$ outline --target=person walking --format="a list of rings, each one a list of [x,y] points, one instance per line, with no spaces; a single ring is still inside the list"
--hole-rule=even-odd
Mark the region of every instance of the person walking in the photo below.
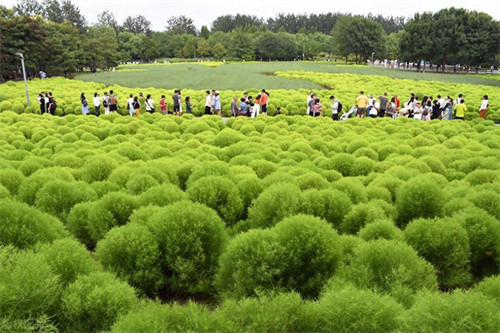
[[[194,105],[195,104],[191,104],[191,100],[190,96],[188,96],[185,98],[186,108],[186,113],[188,114],[192,114],[192,108]]]
[[[173,115],[178,115],[176,114],[180,113],[180,103],[179,94],[179,90],[175,90],[174,93],[173,97],[172,95],[173,103]]]
[[[313,111],[313,117],[318,117],[322,115],[322,105],[319,98],[316,98],[314,102]]]
[[[387,96],[387,92],[384,92],[383,96],[378,96],[378,97],[380,101],[380,112],[379,117],[384,117],[387,109],[387,104],[389,101]]]
[[[127,101],[127,107],[129,111],[129,115],[132,117],[133,117],[136,111],[135,112],[134,102],[134,98],[132,93],[131,95],[130,93],[129,98]]]
[[[308,112],[307,114],[311,116],[314,116],[314,107],[315,101],[317,97],[314,93],[313,94],[309,100],[308,103]]]
[[[80,96],[82,107],[82,114],[85,115],[89,114],[89,112],[88,103],[84,93],[81,93],[81,98]]]
[[[104,106],[105,115],[108,115],[110,112],[110,100],[107,92],[104,92],[104,96],[102,100],[103,108]]]
[[[182,114],[182,101],[181,90],[178,90],[178,94],[179,106],[178,115],[181,116]]]
[[[365,118],[366,108],[369,101],[367,96],[365,96],[363,91],[360,91],[360,95],[357,98],[355,104],[357,108],[357,117],[360,118]]]
[[[311,115],[311,103],[310,103],[313,98],[314,98],[313,95],[314,97],[314,93],[315,92],[311,91],[307,98],[307,109],[306,113],[307,115]]]
[[[488,96],[486,95],[484,95],[482,101],[479,111],[479,118],[484,119],[486,118],[487,111],[489,106],[488,101]]]
[[[238,107],[237,103],[238,99],[237,96],[234,96],[232,101],[231,104],[231,113],[233,117],[237,117],[238,113]]]
[[[139,95],[138,101],[140,105],[140,113],[145,113],[146,111],[146,106],[145,102],[146,100],[142,92],[140,92]]]
[[[100,116],[100,109],[101,99],[98,94],[97,92],[94,93],[93,102],[95,110],[95,114],[97,118],[98,117]]]
[[[118,99],[116,95],[115,95],[113,90],[110,90],[110,94],[109,97],[110,101],[109,108],[110,112],[117,113],[117,110],[119,106]]]
[[[205,102],[205,111],[204,113],[205,115],[209,115],[213,114],[212,109],[212,98],[209,90],[206,91]]]
[[[167,104],[165,100],[165,95],[162,95],[161,98],[160,103],[159,101],[160,106],[160,110],[162,114],[162,115],[166,115],[167,113]]]
[[[334,121],[338,120],[339,105],[339,101],[333,95],[329,97],[332,103],[331,107],[332,111],[332,118]]]
[[[56,111],[57,105],[57,104],[51,92],[50,92],[46,94],[46,98],[48,98],[47,107],[48,112],[52,115],[54,116]]]
[[[133,117],[137,117],[136,118],[141,114],[140,111],[141,105],[137,96],[133,98],[132,105],[135,112],[133,113]]]
[[[465,114],[468,111],[466,106],[465,103],[464,99],[461,99],[459,103],[460,104],[456,106],[456,112],[455,119],[457,119],[464,120]]]
[[[260,112],[261,96],[263,95],[260,93],[258,93],[257,97],[255,99],[254,104],[255,116],[258,116]]]
[[[262,113],[263,115],[267,115],[267,111],[268,107],[270,94],[264,89],[262,89],[261,92],[262,93],[260,101],[261,101],[261,107]]]
[[[46,105],[44,93],[43,92],[39,94],[37,99],[39,103],[40,107],[41,114],[43,115],[46,111]]]
[[[218,116],[220,117],[221,115],[221,105],[219,93],[218,91],[215,91],[214,96],[214,110],[217,111]]]
[[[145,107],[146,111],[152,114],[155,112],[155,107],[154,109],[155,103],[153,99],[151,99],[151,94],[148,94],[145,101]]]

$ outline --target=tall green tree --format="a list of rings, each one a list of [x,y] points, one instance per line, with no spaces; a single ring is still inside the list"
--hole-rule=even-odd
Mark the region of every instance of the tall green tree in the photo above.
[[[182,15],[178,16],[174,16],[170,17],[167,21],[167,32],[174,34],[185,34],[196,35],[197,31],[192,19]]]
[[[105,26],[94,26],[89,29],[89,34],[88,43],[86,48],[87,58],[87,66],[96,68],[107,69],[110,67],[114,67],[118,65],[118,45],[116,33],[113,27]]]
[[[254,48],[252,39],[248,33],[244,32],[242,28],[235,28],[231,33],[231,43],[229,49],[230,55],[236,58],[247,60],[254,59]]]
[[[118,24],[116,19],[113,13],[107,10],[106,10],[97,15],[97,24],[101,26],[104,26],[111,27],[117,31],[118,29]]]
[[[151,22],[144,16],[142,15],[138,15],[134,17],[129,16],[125,19],[122,25],[123,29],[131,32],[135,34],[145,34],[149,36],[152,34],[151,26]]]
[[[211,51],[215,58],[219,60],[223,58],[227,53],[226,49],[223,44],[219,43],[216,43],[212,48],[212,50]]]
[[[202,39],[208,40],[210,36],[210,32],[207,26],[203,25],[201,28],[200,33],[200,37],[204,38]]]
[[[364,60],[368,59],[374,51],[377,55],[381,55],[384,49],[384,38],[383,40],[384,32],[382,26],[378,23],[366,18],[358,16],[356,17],[342,16],[337,22],[334,29],[332,31],[335,52],[347,58],[348,55],[353,54],[356,56],[356,61],[359,59]]]

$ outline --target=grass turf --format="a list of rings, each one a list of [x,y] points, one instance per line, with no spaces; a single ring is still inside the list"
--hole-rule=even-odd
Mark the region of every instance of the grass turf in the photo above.
[[[116,84],[129,87],[176,89],[221,89],[243,90],[252,88],[281,89],[321,89],[322,87],[310,81],[276,77],[272,74],[278,71],[295,71],[299,70],[332,73],[348,73],[366,75],[379,75],[394,78],[435,81],[450,83],[459,83],[478,84],[494,86],[500,86],[500,81],[474,75],[464,75],[408,72],[375,67],[359,66],[346,66],[329,63],[289,62],[251,62],[247,63],[233,63],[217,66],[201,66],[197,63],[175,64],[130,65],[124,66],[124,70],[119,70],[114,72],[84,73],[76,76],[78,80],[98,82],[108,85]]]

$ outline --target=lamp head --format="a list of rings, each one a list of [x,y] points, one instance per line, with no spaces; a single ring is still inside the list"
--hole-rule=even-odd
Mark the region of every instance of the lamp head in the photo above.
[[[22,53],[15,53],[15,55],[20,56],[18,57],[24,58]]]

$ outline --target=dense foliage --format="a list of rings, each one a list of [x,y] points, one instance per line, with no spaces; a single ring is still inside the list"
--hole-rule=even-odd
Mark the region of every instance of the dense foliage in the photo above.
[[[225,123],[218,117],[178,117],[145,114],[136,119],[113,114],[97,117],[20,114],[5,109],[0,118],[0,331],[103,331],[126,332],[149,331],[344,331],[492,332],[498,330],[500,242],[498,207],[500,192],[499,128],[490,121],[417,121],[410,119],[354,119],[340,123],[327,118],[287,116],[230,119]]]

